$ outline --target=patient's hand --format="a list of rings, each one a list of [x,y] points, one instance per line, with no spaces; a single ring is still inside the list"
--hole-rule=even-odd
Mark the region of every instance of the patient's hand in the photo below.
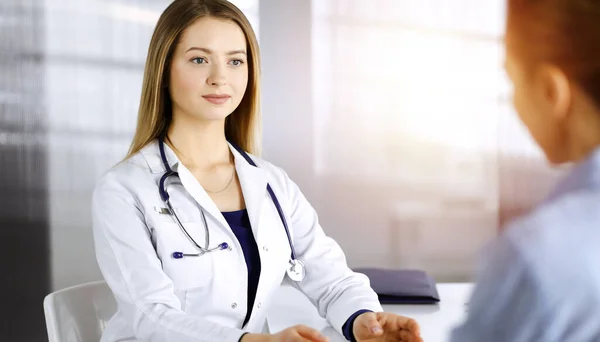
[[[354,320],[353,329],[354,336],[358,342],[382,342],[387,341],[414,342],[422,342],[420,335],[420,330],[419,326],[415,320],[402,316],[391,313],[380,312],[378,313],[368,312],[360,315]]]

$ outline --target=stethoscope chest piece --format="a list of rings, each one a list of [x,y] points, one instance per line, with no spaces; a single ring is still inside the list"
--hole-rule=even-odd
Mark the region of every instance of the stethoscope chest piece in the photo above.
[[[305,266],[301,261],[296,259],[293,259],[289,261],[289,266],[287,270],[287,274],[291,280],[298,282],[303,281],[306,275],[305,272]]]

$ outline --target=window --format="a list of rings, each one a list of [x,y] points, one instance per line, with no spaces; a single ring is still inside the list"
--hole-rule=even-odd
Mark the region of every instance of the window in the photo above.
[[[371,2],[347,0],[314,1],[314,30],[315,128],[317,143],[317,172],[339,174],[351,177],[371,177],[382,182],[414,182],[427,186],[462,182],[461,178],[484,177],[497,150],[497,125],[502,107],[507,100],[507,87],[502,68],[503,56],[501,37],[503,26],[503,1],[419,1],[379,0]],[[450,172],[441,173],[440,168]]]
[[[362,202],[361,214],[349,212],[348,222],[362,222],[362,227],[343,227],[357,232],[370,222],[387,222],[382,226],[377,224],[363,237],[363,246],[347,239],[346,246],[371,250],[389,244],[383,260],[363,254],[358,259],[362,262],[395,267],[420,266],[445,279],[458,279],[469,274],[477,252],[497,232],[500,214],[504,205],[518,202],[523,195],[515,191],[515,184],[536,189],[535,196],[525,196],[530,205],[546,186],[528,185],[521,173],[511,162],[525,158],[532,165],[543,165],[541,154],[519,121],[512,108],[509,82],[503,69],[504,55],[502,39],[505,19],[505,0],[480,1],[476,0],[313,0],[313,40],[314,158],[315,172],[319,177],[342,182],[344,186],[337,189],[350,189],[359,184],[366,203]],[[377,240],[370,247],[364,245],[365,238]]]

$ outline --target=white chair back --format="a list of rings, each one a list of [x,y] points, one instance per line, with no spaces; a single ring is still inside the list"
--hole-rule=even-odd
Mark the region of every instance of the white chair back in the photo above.
[[[47,295],[44,300],[44,309],[49,342],[99,342],[106,323],[114,314],[117,309],[117,304],[111,291],[104,281],[99,281],[79,285],[56,291]]]

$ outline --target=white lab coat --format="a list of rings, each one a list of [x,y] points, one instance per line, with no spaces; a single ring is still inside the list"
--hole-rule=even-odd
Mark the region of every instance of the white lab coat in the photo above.
[[[205,234],[199,209],[204,209],[210,233],[210,248],[226,241],[233,249],[211,252],[200,257],[172,258],[172,252],[194,253],[198,252],[169,215],[159,213],[157,209],[165,207],[159,195],[158,183],[165,170],[160,158],[158,143],[154,142],[132,157],[109,170],[98,182],[93,194],[93,231],[98,264],[118,303],[118,311],[105,328],[102,341],[151,341],[162,342],[237,341],[244,331],[258,333],[265,331],[266,315],[272,295],[284,281],[290,282],[309,297],[321,314],[341,334],[342,326],[351,314],[361,309],[383,311],[366,277],[347,268],[345,257],[338,244],[326,235],[319,224],[316,213],[296,185],[283,170],[255,156],[251,156],[258,167],[253,167],[230,145],[251,225],[260,252],[261,272],[255,302],[249,323],[241,330],[247,307],[247,269],[240,245],[217,207],[193,176],[165,144],[165,150],[170,166],[179,172],[180,178],[172,177],[168,188],[174,208],[187,230],[200,246],[204,246]],[[297,256],[306,266],[306,279],[299,283],[292,282],[286,275],[291,250],[278,213],[266,189],[269,182],[286,216]]]

